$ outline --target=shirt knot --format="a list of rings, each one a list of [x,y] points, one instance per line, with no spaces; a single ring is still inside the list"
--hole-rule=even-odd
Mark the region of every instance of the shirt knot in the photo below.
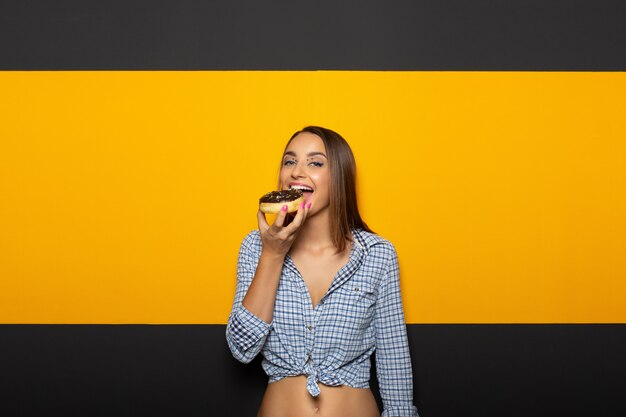
[[[307,379],[307,385],[306,383],[307,390],[313,397],[317,397],[320,393],[320,389],[318,383],[319,382],[329,386],[339,386],[343,383],[336,377],[319,371],[319,368],[314,367],[308,372]]]
[[[313,397],[317,397],[320,393],[320,389],[318,383],[318,375],[317,370],[314,370],[308,375],[307,380],[307,385],[306,383],[307,390]]]

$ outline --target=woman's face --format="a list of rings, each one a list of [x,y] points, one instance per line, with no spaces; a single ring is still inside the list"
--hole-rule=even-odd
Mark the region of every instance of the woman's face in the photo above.
[[[305,202],[312,204],[308,217],[329,207],[330,172],[324,144],[321,138],[311,132],[301,132],[293,139],[286,150],[281,164],[280,179],[283,190],[293,188],[299,185],[312,191],[303,190]]]

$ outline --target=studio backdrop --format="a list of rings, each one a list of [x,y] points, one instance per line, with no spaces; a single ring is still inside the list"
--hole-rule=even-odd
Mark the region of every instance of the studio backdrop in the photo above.
[[[422,417],[493,416],[623,416],[626,334],[626,55],[625,8],[620,1],[362,1],[335,2],[251,1],[36,1],[0,3],[0,353],[0,416],[254,416],[267,381],[258,361],[243,366],[231,356],[223,336],[235,289],[237,253],[243,236],[255,228],[259,196],[275,188],[283,147],[294,132],[309,124],[328,127],[344,135],[356,155],[359,204],[365,221],[375,232],[394,243],[399,255],[402,291],[414,372],[415,403]]]

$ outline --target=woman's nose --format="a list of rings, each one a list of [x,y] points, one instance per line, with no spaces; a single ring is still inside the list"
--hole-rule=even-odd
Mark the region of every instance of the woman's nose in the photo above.
[[[299,162],[293,169],[291,173],[292,177],[300,177],[304,175],[304,171],[303,167]]]

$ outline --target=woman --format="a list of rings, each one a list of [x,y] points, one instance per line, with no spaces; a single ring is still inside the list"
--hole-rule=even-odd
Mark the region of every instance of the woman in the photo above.
[[[356,165],[350,147],[338,133],[321,127],[309,126],[295,133],[286,145],[279,174],[279,189],[299,188],[304,190],[304,201],[295,215],[287,214],[284,207],[270,227],[262,211],[258,212],[258,228],[244,238],[239,253],[236,294],[226,331],[226,337],[233,356],[247,364],[261,351],[264,358],[262,365],[270,380],[256,417],[379,417],[377,404],[369,387],[370,355],[376,351],[377,376],[384,408],[382,417],[419,416],[412,402],[412,372],[400,293],[397,254],[391,243],[373,233],[363,221],[358,213],[355,182]]]

